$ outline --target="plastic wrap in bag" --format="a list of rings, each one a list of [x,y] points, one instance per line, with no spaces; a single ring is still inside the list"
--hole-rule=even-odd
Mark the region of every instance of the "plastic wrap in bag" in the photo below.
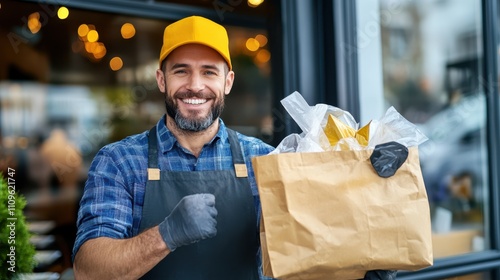
[[[393,141],[397,142],[407,147],[418,146],[429,139],[413,124],[404,118],[403,116],[398,113],[394,107],[390,107],[382,119],[380,119],[373,135],[370,139],[368,146],[369,148],[373,148],[377,145]]]
[[[397,142],[407,147],[417,146],[424,142],[428,139],[415,125],[408,121],[395,110],[394,107],[390,107],[382,119],[370,121],[367,125],[358,130],[359,125],[350,113],[334,106],[323,104],[318,104],[314,106],[310,106],[298,91],[294,92],[280,101],[284,107],[297,124],[302,129],[302,134],[293,134],[286,137],[283,140],[272,153],[309,152],[373,149],[378,145],[389,142]]]

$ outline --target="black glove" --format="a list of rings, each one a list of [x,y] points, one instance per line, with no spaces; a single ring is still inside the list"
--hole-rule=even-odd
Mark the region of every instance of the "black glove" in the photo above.
[[[215,198],[213,194],[196,194],[183,197],[170,214],[163,222],[159,224],[159,230],[162,237],[170,250],[173,251],[178,247],[196,242],[208,238],[214,237],[217,232],[216,228],[217,220],[216,222],[217,211],[215,208]]]
[[[373,271],[368,271],[363,279],[364,280],[396,280],[397,270],[371,270]]]
[[[386,178],[394,175],[399,168],[406,160],[408,156],[408,148],[400,143],[394,142],[387,142],[387,143],[376,145],[372,154],[370,158],[372,165],[380,177]]]

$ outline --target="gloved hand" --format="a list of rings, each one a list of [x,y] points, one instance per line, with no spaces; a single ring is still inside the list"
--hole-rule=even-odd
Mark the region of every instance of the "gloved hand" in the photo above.
[[[208,238],[214,237],[217,232],[216,228],[217,220],[216,222],[217,211],[215,207],[215,198],[213,194],[204,193],[202,194],[196,194],[183,197],[168,216],[159,225],[159,230],[162,237],[168,248],[172,251],[181,246],[186,245]]]
[[[364,280],[396,280],[397,270],[371,270],[373,271],[368,271],[363,279]]]

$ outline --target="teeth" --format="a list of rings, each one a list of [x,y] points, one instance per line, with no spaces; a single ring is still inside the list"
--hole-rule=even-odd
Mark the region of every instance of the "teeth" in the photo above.
[[[208,101],[205,99],[183,99],[182,101],[185,103],[189,104],[193,104],[197,105],[198,104],[202,104]]]

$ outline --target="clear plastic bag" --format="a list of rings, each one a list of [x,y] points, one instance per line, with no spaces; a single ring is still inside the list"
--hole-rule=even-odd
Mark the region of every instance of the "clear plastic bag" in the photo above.
[[[390,107],[383,118],[378,121],[378,125],[369,141],[368,147],[374,148],[376,145],[393,141],[400,143],[407,147],[418,146],[429,139],[413,124],[404,118],[403,116],[398,113],[394,107]]]
[[[377,145],[393,141],[401,144],[407,147],[420,145],[428,139],[415,125],[408,121],[402,116],[392,107],[387,110],[385,116],[379,120],[372,120],[369,125],[369,137],[367,145],[361,145],[355,137],[348,137],[340,139],[335,145],[331,145],[329,139],[325,133],[325,129],[329,117],[332,116],[339,120],[346,126],[358,131],[359,125],[354,118],[349,112],[333,106],[324,104],[318,104],[314,106],[309,105],[299,92],[296,91],[281,100],[281,103],[303,132],[300,134],[292,134],[284,138],[278,146],[272,153],[305,152],[372,149]]]

